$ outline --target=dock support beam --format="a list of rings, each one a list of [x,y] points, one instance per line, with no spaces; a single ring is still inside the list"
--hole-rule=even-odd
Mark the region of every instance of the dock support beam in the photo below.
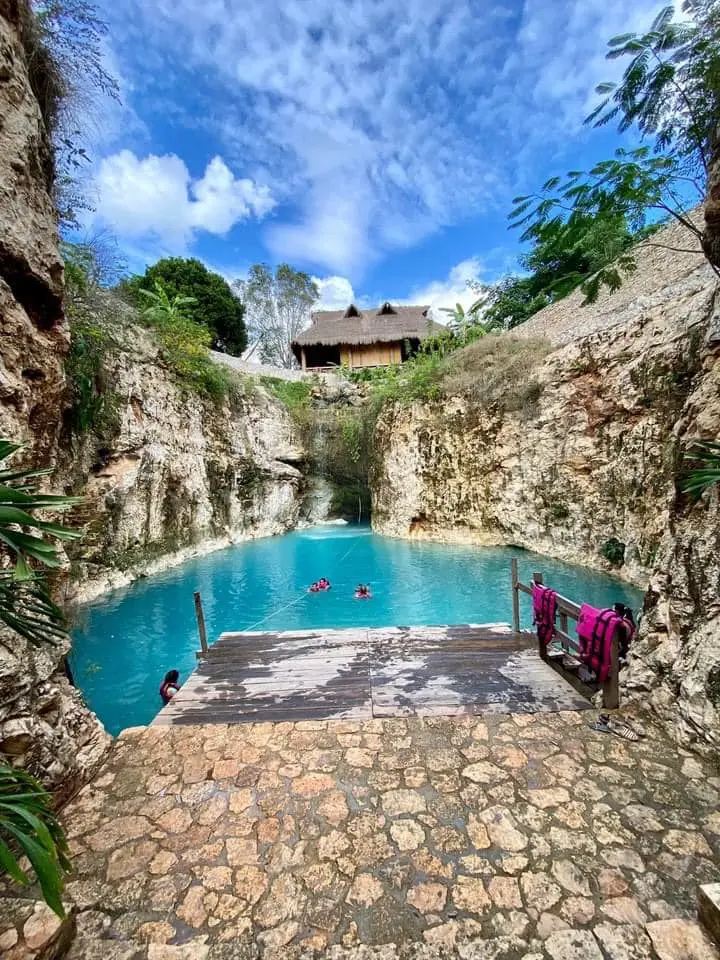
[[[519,590],[518,587],[519,578],[518,571],[518,563],[517,558],[512,558],[511,563],[512,593],[512,628],[515,633],[520,633],[520,628]]]
[[[201,648],[200,655],[206,658],[208,651],[207,636],[201,597],[200,593],[197,590],[194,594],[195,607]]]

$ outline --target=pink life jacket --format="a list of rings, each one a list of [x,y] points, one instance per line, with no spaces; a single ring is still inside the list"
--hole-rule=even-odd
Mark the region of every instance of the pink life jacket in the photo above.
[[[552,641],[557,608],[557,593],[548,587],[532,583],[533,621],[537,628],[538,637],[546,646]]]
[[[581,659],[598,675],[599,682],[603,683],[607,678],[611,666],[612,644],[613,637],[618,626],[625,626],[625,621],[614,612],[611,608],[600,610],[588,604],[582,604],[577,625],[577,632],[579,640],[579,651]]]

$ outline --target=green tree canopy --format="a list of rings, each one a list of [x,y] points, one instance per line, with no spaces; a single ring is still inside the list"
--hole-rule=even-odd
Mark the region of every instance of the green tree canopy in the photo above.
[[[522,237],[531,243],[530,250],[519,258],[519,265],[525,274],[507,277],[491,288],[488,300],[481,306],[483,321],[488,328],[511,328],[523,322],[542,308],[566,296],[578,287],[582,287],[588,302],[596,297],[601,281],[614,289],[621,283],[619,269],[632,270],[635,264],[627,252],[646,232],[633,232],[621,215],[586,215],[578,213],[564,221],[561,217],[531,223]]]
[[[189,298],[194,302],[185,304],[184,313],[192,320],[208,329],[211,335],[213,348],[234,355],[241,355],[247,344],[247,336],[244,318],[244,307],[225,280],[218,274],[211,271],[199,260],[176,257],[162,259],[148,268],[143,276],[136,276],[123,281],[120,286],[122,290],[126,291],[138,306],[146,307],[148,302],[139,295],[140,290],[155,292],[158,282],[171,301],[177,298]]]
[[[618,149],[612,158],[596,164],[590,171],[571,171],[564,177],[551,177],[537,194],[516,198],[511,223],[525,228],[524,239],[543,229],[574,231],[588,216],[608,223],[623,220],[636,231],[659,217],[673,217],[689,231],[688,250],[703,254],[720,275],[720,24],[720,0],[685,0],[681,9],[690,18],[677,22],[673,5],[663,8],[644,34],[626,33],[609,40],[608,59],[630,58],[619,83],[603,83],[595,89],[602,99],[585,122],[598,127],[616,121],[620,132],[635,131],[645,142],[635,149]],[[614,288],[622,281],[622,271],[632,268],[632,252],[628,252],[616,268],[601,268],[586,281],[586,293],[591,299],[602,284]],[[705,205],[705,228],[698,226],[685,212],[702,200]]]

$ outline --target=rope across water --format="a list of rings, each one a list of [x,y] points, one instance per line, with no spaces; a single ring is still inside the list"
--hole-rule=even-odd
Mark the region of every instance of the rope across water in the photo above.
[[[309,594],[308,589],[304,589],[298,597],[283,605],[245,629],[245,632],[251,632],[257,627],[276,616],[276,615],[308,598]],[[360,541],[357,537],[354,543],[338,561],[336,565],[336,570],[339,570],[341,566],[357,546]]]

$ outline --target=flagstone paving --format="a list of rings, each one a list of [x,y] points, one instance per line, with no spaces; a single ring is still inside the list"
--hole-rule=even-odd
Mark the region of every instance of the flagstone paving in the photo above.
[[[697,884],[720,880],[720,774],[656,734],[641,743],[629,743],[589,730],[587,712],[537,715],[168,727],[127,731],[118,739],[105,770],[64,812],[75,867],[66,895],[76,906],[78,934],[70,958],[174,960],[327,956],[395,957],[536,958],[558,960],[716,957],[714,949],[693,922]]]

